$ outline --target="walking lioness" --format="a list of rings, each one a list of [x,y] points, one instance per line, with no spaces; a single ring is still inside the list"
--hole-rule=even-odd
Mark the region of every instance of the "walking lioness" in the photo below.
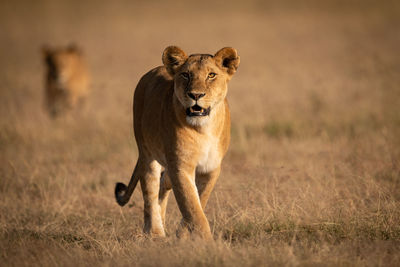
[[[196,54],[187,56],[184,51],[175,46],[169,46],[163,51],[162,60],[164,65],[153,69],[142,77],[135,90],[133,111],[134,115],[134,131],[139,153],[139,157],[128,186],[118,182],[115,189],[115,195],[118,203],[122,206],[128,202],[139,180],[142,188],[144,201],[144,232],[153,236],[165,236],[164,228],[166,207],[169,193],[172,189],[183,217],[181,225],[177,233],[179,237],[189,232],[207,239],[211,238],[210,226],[203,211],[212,190],[220,173],[222,159],[227,151],[230,140],[230,114],[227,99],[227,85],[232,76],[237,70],[240,60],[235,49],[227,47],[220,50],[214,55],[204,54]]]

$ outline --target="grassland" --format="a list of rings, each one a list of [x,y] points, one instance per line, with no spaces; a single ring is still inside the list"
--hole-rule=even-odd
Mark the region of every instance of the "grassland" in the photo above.
[[[19,2],[3,1],[0,8],[0,266],[249,266],[275,265],[328,266],[395,266],[400,264],[400,61],[400,5],[395,1],[307,1],[302,3],[287,1],[275,2],[263,1],[233,2],[229,5],[210,2],[195,3],[180,1],[169,3],[158,1],[138,2],[124,1],[116,2],[98,1],[95,8],[90,2],[52,1]],[[241,66],[230,84],[229,98],[232,115],[232,140],[229,152],[223,163],[223,170],[206,210],[215,239],[215,243],[204,243],[199,240],[177,240],[174,232],[181,218],[174,197],[170,198],[167,219],[167,239],[151,240],[142,235],[143,215],[140,189],[136,191],[129,205],[121,209],[115,202],[113,192],[115,182],[128,180],[138,154],[133,138],[131,106],[134,87],[141,76],[151,68],[161,64],[161,51],[170,44],[177,44],[189,53],[213,53],[223,46],[235,46],[241,57]],[[56,121],[49,119],[43,108],[43,67],[40,48],[44,43],[62,45],[73,41],[85,48],[92,74],[92,93],[84,111]]]

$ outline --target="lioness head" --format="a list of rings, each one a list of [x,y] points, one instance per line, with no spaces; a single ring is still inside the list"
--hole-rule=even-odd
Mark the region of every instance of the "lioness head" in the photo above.
[[[66,47],[56,48],[51,48],[46,46],[42,48],[42,53],[43,51],[45,65],[47,66],[48,75],[48,79],[52,80],[60,84],[61,89],[63,89],[62,86],[71,75],[74,70],[77,61],[79,61],[81,56],[81,52],[79,48],[72,44],[72,45]]]
[[[195,54],[187,56],[185,52],[176,46],[169,46],[164,50],[162,58],[165,67],[174,80],[174,93],[179,102],[184,108],[186,115],[186,121],[192,125],[202,125],[206,123],[209,117],[213,115],[214,109],[217,105],[224,101],[227,93],[227,84],[239,66],[240,59],[235,49],[228,47],[223,48],[214,55],[206,54]]]

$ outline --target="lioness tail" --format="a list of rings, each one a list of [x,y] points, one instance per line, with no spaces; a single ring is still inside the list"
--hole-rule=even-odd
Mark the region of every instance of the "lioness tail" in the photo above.
[[[133,172],[128,186],[122,183],[117,183],[115,189],[115,195],[117,203],[121,206],[124,206],[129,200],[139,180],[138,174],[137,176],[136,174],[137,166],[136,166]]]

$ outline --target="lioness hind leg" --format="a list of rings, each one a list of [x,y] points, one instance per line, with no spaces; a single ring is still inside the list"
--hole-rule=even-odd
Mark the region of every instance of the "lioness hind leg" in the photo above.
[[[165,233],[161,216],[161,208],[158,201],[159,197],[159,189],[160,183],[161,167],[156,161],[152,161],[146,166],[146,170],[143,176],[140,177],[140,181],[143,194],[144,204],[144,232],[154,237],[164,237]]]
[[[169,195],[171,191],[172,187],[172,185],[169,177],[166,171],[164,171],[161,176],[160,186],[159,197],[159,203],[161,210],[161,216],[164,228],[165,228],[165,217],[167,206]]]

